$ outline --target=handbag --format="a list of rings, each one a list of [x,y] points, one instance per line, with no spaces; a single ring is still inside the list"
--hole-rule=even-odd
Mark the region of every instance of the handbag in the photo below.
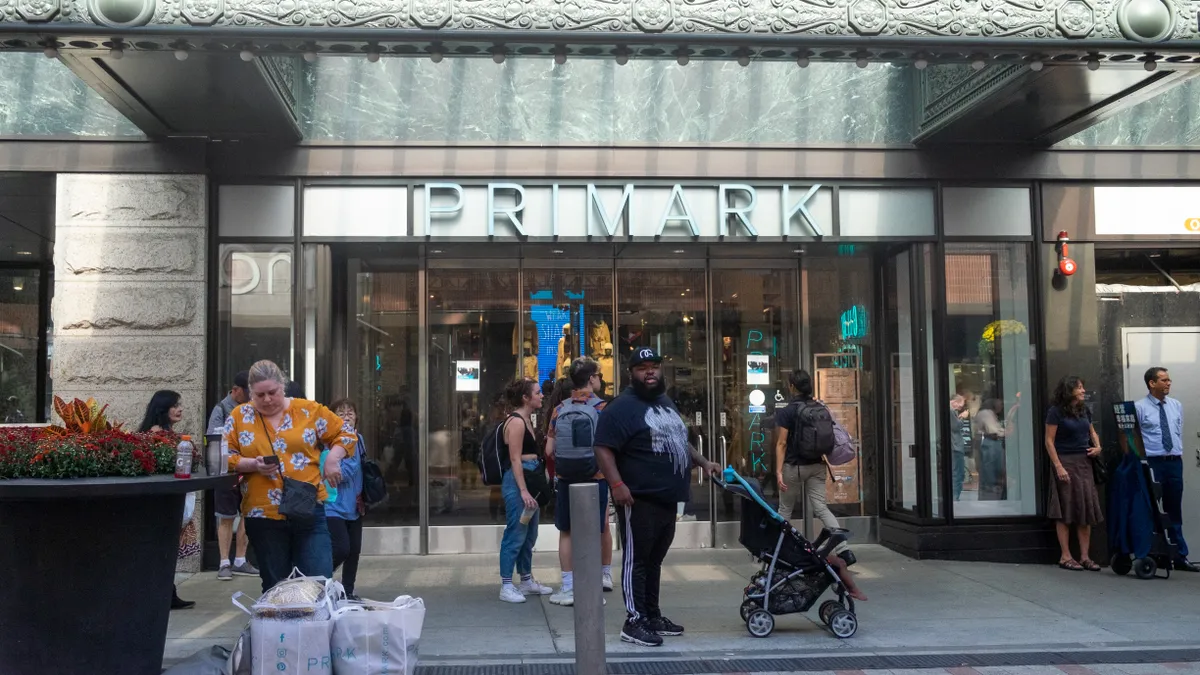
[[[284,475],[284,466],[281,460],[279,466],[283,484],[282,495],[278,510],[279,514],[288,520],[300,525],[308,525],[315,522],[315,511],[318,504],[318,490],[316,485],[290,478]],[[274,440],[263,417],[259,413],[259,418],[266,434],[272,454],[278,458],[274,448]]]
[[[1104,485],[1108,479],[1108,470],[1107,465],[1102,458],[1103,454],[1088,458],[1092,463],[1092,471],[1095,485]]]

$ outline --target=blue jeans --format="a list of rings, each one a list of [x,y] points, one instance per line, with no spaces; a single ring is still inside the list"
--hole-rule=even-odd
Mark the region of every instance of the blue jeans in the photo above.
[[[993,439],[985,439],[981,442],[979,457],[979,500],[1003,500],[1007,499],[1006,488],[1004,446],[1001,441]]]
[[[244,522],[249,540],[254,549],[258,564],[264,593],[289,576],[296,567],[303,575],[333,578],[333,559],[331,539],[323,505],[318,505],[315,510],[313,522],[301,525],[289,520],[275,520],[263,518],[246,518]]]
[[[531,575],[533,549],[537,539],[540,512],[535,512],[527,526],[520,523],[520,519],[525,507],[517,484],[513,475],[513,470],[509,469],[503,474],[501,490],[506,512],[506,527],[503,534],[500,552],[500,575],[502,579],[513,577],[514,564],[518,575]],[[532,470],[537,469],[540,463],[536,460],[522,461],[521,470],[527,469]]]
[[[953,468],[953,497],[954,501],[959,501],[965,480],[966,474],[966,461],[965,452],[956,450],[952,450]]]
[[[1153,472],[1156,480],[1162,485],[1162,507],[1170,522],[1169,526],[1172,538],[1177,542],[1179,555],[1182,559],[1187,557],[1189,553],[1187,544],[1183,537],[1182,526],[1182,501],[1184,485],[1183,480],[1183,468],[1182,457],[1148,457],[1147,461]]]

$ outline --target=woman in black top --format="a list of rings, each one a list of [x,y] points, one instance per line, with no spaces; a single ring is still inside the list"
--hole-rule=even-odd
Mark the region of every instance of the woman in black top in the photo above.
[[[156,391],[147,406],[144,418],[139,428],[139,432],[146,433],[158,433],[162,432],[173,433],[175,424],[181,421],[183,414],[182,398],[178,392],[167,390]],[[171,609],[189,609],[195,606],[195,602],[181,599],[178,595],[176,585],[172,598]],[[196,496],[190,493],[187,498],[191,503],[191,508],[194,509]],[[185,537],[181,533],[181,548]],[[185,515],[189,507],[185,506]]]
[[[546,500],[550,495],[538,495],[540,491],[548,490],[544,464],[533,429],[532,414],[541,408],[543,395],[537,382],[530,378],[519,378],[507,387],[505,395],[512,412],[503,424],[502,437],[509,453],[510,467],[503,473],[501,489],[506,511],[506,527],[502,538],[500,556],[500,572],[502,584],[500,599],[505,602],[524,603],[526,595],[547,595],[553,590],[536,582],[532,576],[532,555],[538,532],[539,496]],[[513,585],[513,566],[521,577],[519,585]],[[532,517],[524,523],[522,515],[528,509],[533,511]],[[537,481],[537,485],[531,486],[529,480]]]
[[[1086,570],[1097,571],[1102,568],[1089,558],[1091,527],[1103,521],[1103,514],[1093,475],[1091,458],[1100,454],[1100,443],[1089,413],[1084,404],[1085,394],[1084,382],[1077,376],[1067,376],[1060,381],[1053,394],[1053,404],[1048,412],[1045,427],[1045,445],[1055,473],[1056,482],[1052,485],[1047,516],[1056,522],[1056,532],[1061,551],[1059,568],[1075,571]],[[1080,561],[1076,561],[1070,550],[1069,539],[1072,525],[1079,543]]]

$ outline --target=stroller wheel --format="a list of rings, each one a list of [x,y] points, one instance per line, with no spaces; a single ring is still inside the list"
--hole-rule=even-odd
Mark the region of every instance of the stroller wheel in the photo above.
[[[743,621],[747,621],[754,610],[758,609],[758,604],[750,600],[745,600],[740,607],[740,615]]]
[[[832,633],[837,637],[841,639],[846,639],[852,637],[856,632],[858,626],[856,616],[847,610],[843,609],[838,609],[831,614],[829,622],[829,626]]]
[[[1148,557],[1140,558],[1133,562],[1133,570],[1136,576],[1140,579],[1146,580],[1154,578],[1157,570],[1157,564],[1152,558]]]
[[[773,631],[775,622],[773,616],[765,610],[759,609],[752,611],[746,621],[747,628],[751,635],[755,637],[762,638],[768,637]]]
[[[822,622],[828,626],[833,612],[839,609],[842,609],[842,605],[838,602],[834,600],[827,600],[820,606],[818,615]]]
[[[1114,554],[1110,562],[1111,567],[1114,573],[1122,576],[1126,575],[1132,570],[1133,564],[1131,558],[1126,554]]]

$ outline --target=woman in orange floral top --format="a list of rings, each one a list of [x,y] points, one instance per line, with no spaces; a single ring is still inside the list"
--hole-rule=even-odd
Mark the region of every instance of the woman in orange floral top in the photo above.
[[[288,397],[284,394],[285,380],[279,367],[270,361],[260,361],[250,368],[248,381],[252,401],[237,408],[228,416],[224,430],[231,455],[229,461],[230,470],[247,475],[242,502],[244,521],[259,564],[263,591],[267,591],[297,568],[305,575],[332,577],[332,547],[323,504],[328,497],[322,478],[336,487],[341,480],[340,459],[353,455],[357,433],[325,406],[312,401]],[[314,485],[318,491],[318,503],[312,522],[299,522],[286,519],[277,511],[283,495],[283,476]],[[322,477],[319,460],[323,445],[331,450]],[[270,457],[278,457],[278,463],[268,463]]]

